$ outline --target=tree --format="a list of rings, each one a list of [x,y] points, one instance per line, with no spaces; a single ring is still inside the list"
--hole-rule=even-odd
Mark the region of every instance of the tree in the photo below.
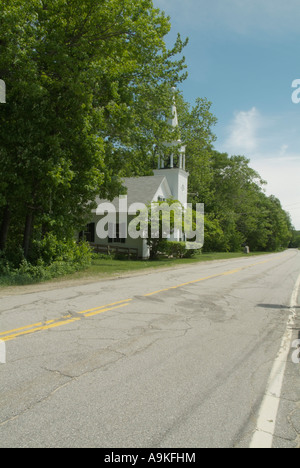
[[[212,103],[205,98],[197,98],[194,107],[184,101],[183,97],[179,94],[176,99],[178,108],[180,131],[180,136],[183,142],[186,146],[186,170],[190,173],[189,182],[189,203],[205,203],[205,205],[212,203],[214,197],[213,186],[212,188],[214,175],[212,163],[212,146],[216,138],[212,130],[217,121],[216,117],[211,112]]]
[[[166,252],[168,240],[172,234],[173,235],[176,228],[183,232],[183,208],[180,202],[175,200],[170,199],[165,201],[150,204],[147,208],[147,224],[148,230],[147,237],[147,241],[150,251],[150,257],[152,260],[157,258],[159,253]]]
[[[298,231],[296,231],[293,227],[292,234],[292,239],[289,246],[291,248],[300,248],[300,232]]]
[[[226,153],[222,154],[215,151],[210,151],[210,162],[212,173],[212,177],[209,190],[210,194],[205,205],[206,219],[206,242],[204,246],[204,250],[219,250],[240,251],[242,246],[248,244],[252,250],[276,250],[288,247],[291,237],[292,224],[289,217],[282,208],[279,201],[274,197],[267,197],[264,191],[265,181],[249,165],[250,161],[243,156],[230,156]]]
[[[181,53],[185,44],[179,36],[173,49],[169,51],[163,39],[170,30],[170,19],[153,7],[152,0],[101,0],[34,0],[30,2],[23,0],[3,0],[0,18],[0,71],[7,84],[7,104],[0,107],[0,176],[1,180],[0,199],[1,230],[0,249],[4,250],[8,241],[14,245],[23,236],[23,247],[26,258],[30,253],[31,240],[53,230],[59,238],[70,238],[83,225],[91,207],[90,201],[98,195],[111,199],[121,191],[121,176],[128,171],[138,174],[153,162],[149,150],[158,139],[168,138],[168,125],[162,125],[161,116],[169,110],[171,99],[170,87],[185,78],[184,58],[176,60],[175,56]],[[10,235],[14,231],[14,240]]]

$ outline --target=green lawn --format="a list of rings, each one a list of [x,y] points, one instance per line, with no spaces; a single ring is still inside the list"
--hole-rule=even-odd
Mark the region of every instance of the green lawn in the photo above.
[[[166,268],[176,265],[186,265],[210,261],[217,260],[223,260],[239,258],[249,256],[266,255],[266,252],[259,252],[248,255],[241,253],[206,253],[190,259],[182,259],[162,258],[156,261],[142,260],[127,260],[103,259],[94,259],[91,267],[86,270],[70,275],[65,276],[62,280],[81,279],[92,277],[99,278],[113,277],[128,273],[141,271],[142,272],[153,269]]]
[[[194,258],[188,259],[182,259],[162,258],[156,261],[136,260],[117,260],[109,258],[95,258],[90,267],[82,271],[58,277],[44,282],[50,284],[58,281],[63,282],[75,280],[89,281],[112,278],[128,274],[134,272],[142,272],[149,271],[161,268],[168,268],[179,265],[186,265],[210,261],[217,260],[225,260],[246,257],[244,253],[206,253],[201,254]],[[40,283],[44,281],[40,280],[32,280],[27,277],[20,276],[8,277],[0,277],[0,288],[11,286],[19,286]],[[265,252],[259,252],[257,253],[252,253],[248,256],[265,255]]]

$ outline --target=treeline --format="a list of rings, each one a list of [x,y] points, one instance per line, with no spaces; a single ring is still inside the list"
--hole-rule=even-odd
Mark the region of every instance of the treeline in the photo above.
[[[150,175],[165,147],[164,143],[175,139],[167,123],[173,96],[171,88],[180,84],[187,76],[183,50],[187,43],[179,35],[172,49],[167,48],[165,38],[171,27],[170,18],[153,6],[152,0],[72,0],[2,0],[0,16],[0,77],[6,82],[7,104],[0,106],[0,257],[16,267],[27,259],[35,265],[64,258],[64,244],[69,253],[76,232],[80,231],[88,220],[95,196],[112,199],[122,191],[122,176]],[[246,242],[252,249],[271,250],[286,247],[290,241],[291,222],[277,200],[264,194],[263,183],[244,157],[231,157],[214,151],[213,127],[216,120],[210,111],[210,102],[199,98],[191,108],[178,92],[181,137],[187,145],[187,164],[190,175],[190,201],[206,203],[206,250],[237,250]]]
[[[239,251],[242,245],[248,245],[253,251],[275,251],[289,247],[293,234],[293,228],[290,215],[284,211],[279,200],[273,196],[267,196],[265,192],[266,183],[257,172],[251,168],[249,159],[241,155],[233,156],[215,151],[213,145],[216,138],[213,133],[213,128],[217,120],[210,112],[211,104],[205,99],[198,99],[194,107],[184,102],[183,98],[178,97],[180,112],[180,121],[182,138],[187,144],[187,169],[190,173],[189,202],[205,203],[206,220],[205,225],[205,242],[204,251]]]
[[[296,248],[300,249],[300,231],[293,231],[293,235],[290,244],[289,248]]]
[[[289,214],[284,211],[279,200],[273,196],[267,196],[263,190],[264,184],[259,175],[249,166],[249,160],[242,156],[234,156],[230,157],[226,154],[221,154],[214,151],[211,154],[211,171],[213,178],[208,190],[208,197],[211,196],[206,205],[206,236],[205,251],[216,250],[239,251],[241,246],[248,245],[252,251],[276,251],[287,248],[291,242],[293,227]]]

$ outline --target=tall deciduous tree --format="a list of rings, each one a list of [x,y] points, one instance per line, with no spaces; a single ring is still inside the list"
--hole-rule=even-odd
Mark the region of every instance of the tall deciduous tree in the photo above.
[[[121,190],[120,176],[127,170],[139,174],[151,158],[149,150],[156,143],[167,139],[169,130],[160,117],[170,108],[170,87],[185,78],[184,58],[176,60],[175,56],[182,51],[185,44],[179,36],[173,49],[167,50],[164,38],[170,30],[170,19],[153,6],[152,0],[53,0],[3,0],[0,16],[0,75],[7,83],[7,104],[0,109],[0,176],[1,180],[0,195],[0,248],[4,250],[12,222],[16,232],[23,232],[23,247],[27,257],[35,228],[42,232],[53,230],[60,236],[71,236],[75,229],[82,225],[88,211],[88,203],[101,193],[102,197],[113,198]]]
[[[205,98],[197,98],[194,107],[187,103],[180,94],[177,98],[178,103],[178,107],[180,131],[180,135],[184,145],[186,145],[186,170],[190,173],[189,182],[189,201],[195,203],[203,203],[207,204],[213,202],[213,189],[212,185],[214,176],[212,162],[212,147],[216,137],[213,132],[213,128],[217,122],[217,118],[212,114],[211,109],[212,103]]]

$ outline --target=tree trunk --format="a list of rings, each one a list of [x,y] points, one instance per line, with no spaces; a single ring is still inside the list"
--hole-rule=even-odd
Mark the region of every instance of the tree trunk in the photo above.
[[[9,229],[11,218],[11,214],[10,210],[8,206],[6,206],[4,210],[1,227],[0,234],[0,250],[5,250],[7,240],[8,236]]]
[[[31,243],[33,228],[34,217],[33,210],[29,209],[26,218],[24,234],[23,245],[24,255],[27,260],[28,257]]]

